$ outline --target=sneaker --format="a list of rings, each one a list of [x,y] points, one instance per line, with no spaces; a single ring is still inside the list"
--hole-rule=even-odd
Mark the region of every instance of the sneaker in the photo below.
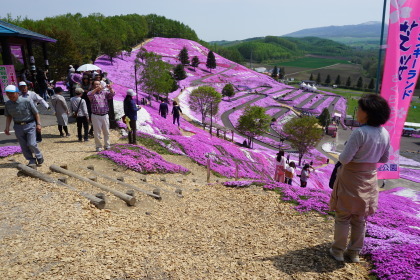
[[[112,148],[110,146],[106,146],[105,149],[106,150],[108,150]]]
[[[347,249],[344,253],[345,257],[351,260],[352,263],[359,263],[360,261],[359,255],[358,251],[348,250]]]
[[[96,152],[100,152],[104,149],[101,148],[96,148]]]
[[[336,260],[342,262],[344,262],[344,258],[343,253],[338,253],[334,252],[332,248],[330,248],[329,251],[330,255]]]
[[[67,132],[66,137],[70,137],[72,135],[68,133]]]
[[[90,140],[87,138],[83,140],[86,142],[88,142]]]
[[[44,158],[42,157],[40,158],[38,158],[36,159],[37,165],[42,165],[43,161],[44,163]]]
[[[79,142],[83,142],[83,140],[82,139],[78,139]]]

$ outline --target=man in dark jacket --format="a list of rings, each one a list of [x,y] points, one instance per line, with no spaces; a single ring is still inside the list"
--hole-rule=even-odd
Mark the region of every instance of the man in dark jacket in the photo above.
[[[167,115],[169,110],[168,103],[167,105],[166,99],[163,99],[161,102],[160,106],[159,107],[159,114],[164,118],[166,118]]]

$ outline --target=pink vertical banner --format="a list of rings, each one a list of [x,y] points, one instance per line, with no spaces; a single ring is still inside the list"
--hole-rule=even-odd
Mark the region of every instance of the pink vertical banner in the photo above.
[[[420,0],[391,0],[390,13],[386,54],[383,79],[382,80],[381,95],[388,101],[391,108],[391,116],[388,122],[383,126],[390,132],[391,142],[390,157],[388,162],[384,164],[378,164],[378,178],[383,179],[395,179],[399,178],[399,162],[400,142],[404,124],[419,74],[420,66],[420,39],[419,35],[420,27]]]
[[[8,99],[5,93],[5,87],[9,85],[17,85],[17,79],[14,67],[14,65],[0,65],[0,85],[1,91],[3,95],[3,100],[4,102],[8,100]]]

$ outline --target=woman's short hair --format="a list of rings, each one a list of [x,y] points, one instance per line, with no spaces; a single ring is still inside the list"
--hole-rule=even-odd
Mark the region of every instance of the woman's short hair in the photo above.
[[[375,94],[365,94],[360,98],[358,102],[358,106],[367,114],[367,124],[371,126],[377,127],[386,123],[390,116],[391,111],[389,106],[387,102],[384,98],[379,95]]]
[[[289,164],[290,167],[295,168],[296,168],[296,165],[294,161],[291,161]]]
[[[173,106],[177,106],[179,104],[175,101],[173,101]]]

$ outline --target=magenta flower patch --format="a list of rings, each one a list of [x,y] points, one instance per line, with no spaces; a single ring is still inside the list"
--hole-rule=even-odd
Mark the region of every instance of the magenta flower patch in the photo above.
[[[0,147],[0,158],[2,158],[15,154],[20,153],[22,152],[20,146],[3,146],[5,147]]]
[[[149,173],[180,173],[185,174],[189,172],[189,170],[179,165],[168,162],[162,158],[162,156],[155,152],[149,150],[143,147],[129,144],[115,144],[110,150],[106,150],[98,153],[98,154],[111,160],[117,164],[128,168],[135,171],[146,174]]]

